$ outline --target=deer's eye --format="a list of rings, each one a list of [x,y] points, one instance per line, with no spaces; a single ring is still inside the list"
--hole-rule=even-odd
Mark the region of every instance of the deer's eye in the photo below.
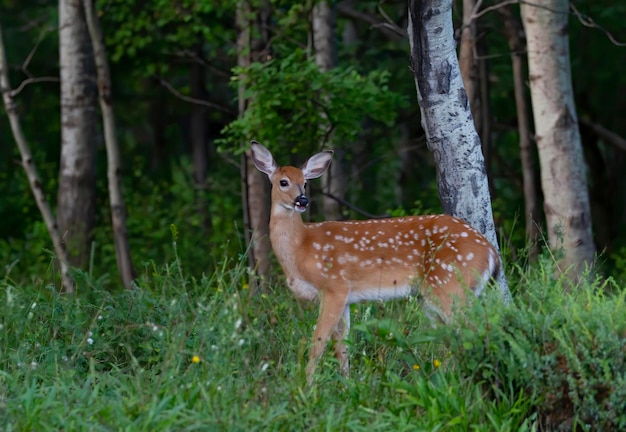
[[[288,181],[283,179],[282,181],[281,179],[279,183],[281,187],[286,187],[290,184],[289,183]]]

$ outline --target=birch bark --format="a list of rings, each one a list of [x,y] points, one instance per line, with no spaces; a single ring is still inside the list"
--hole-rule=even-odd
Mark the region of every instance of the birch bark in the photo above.
[[[544,206],[550,246],[555,253],[562,251],[562,257],[558,262],[558,271],[576,279],[594,259],[595,249],[592,235],[589,196],[577,117],[574,102],[569,59],[568,24],[569,0],[545,0],[540,7],[525,3],[520,6],[527,39],[529,75],[535,130],[541,170],[541,182],[544,195]]]
[[[2,28],[0,24],[0,90],[9,120],[12,132],[21,156],[21,162],[26,174],[37,205],[42,216],[53,245],[56,256],[59,262],[62,283],[66,293],[74,293],[74,284],[69,274],[68,258],[57,224],[42,188],[42,182],[32,156],[31,151],[23,132],[18,114],[17,107],[12,95],[9,79],[9,71],[2,34]]]
[[[59,0],[59,52],[60,76],[61,140],[60,165],[57,198],[57,222],[66,246],[71,264],[81,268],[88,264],[93,229],[95,224],[96,182],[96,85],[92,50],[81,0]]]
[[[463,86],[456,50],[452,20],[452,0],[409,0],[408,33],[411,51],[411,65],[414,75],[422,124],[427,140],[427,144],[435,159],[440,199],[444,212],[464,219],[484,234],[499,251],[491,204],[488,183],[480,139],[475,128],[466,92]],[[497,279],[503,299],[508,302],[510,295],[504,271],[500,271]]]

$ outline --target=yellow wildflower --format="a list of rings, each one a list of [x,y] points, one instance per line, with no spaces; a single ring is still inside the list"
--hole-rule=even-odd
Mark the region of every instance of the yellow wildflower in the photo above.
[[[200,361],[200,357],[198,355],[194,355],[191,360],[193,364],[194,363],[199,363]]]
[[[439,368],[442,364],[440,360],[438,359],[434,359],[433,362],[434,367]]]
[[[420,370],[420,366],[418,364],[414,364],[413,366],[413,370],[416,371]]]

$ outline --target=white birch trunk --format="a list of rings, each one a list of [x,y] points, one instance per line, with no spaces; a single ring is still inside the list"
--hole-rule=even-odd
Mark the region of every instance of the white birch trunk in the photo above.
[[[11,94],[11,89],[9,78],[8,66],[2,34],[2,29],[0,25],[0,89],[14,138],[20,152],[22,165],[28,178],[29,184],[53,244],[54,250],[58,260],[61,273],[61,279],[65,292],[74,293],[74,285],[69,273],[68,258],[54,217],[42,188],[42,182],[37,170],[28,144],[22,130],[15,102]]]
[[[452,0],[410,0],[408,15],[408,33],[411,50],[411,64],[414,75],[423,128],[426,134],[427,144],[435,159],[440,199],[444,212],[464,219],[484,234],[499,251],[491,206],[491,202],[480,139],[475,128],[466,92],[463,86],[456,50],[452,20]],[[508,302],[510,297],[504,271],[500,270],[498,280],[499,286],[503,299]]]
[[[133,281],[136,276],[131,257],[126,224],[126,211],[121,182],[121,157],[117,138],[115,120],[112,104],[110,72],[104,45],[102,32],[98,18],[94,10],[93,0],[83,0],[86,18],[93,48],[97,72],[99,96],[107,154],[107,172],[110,204],[118,270],[126,289],[133,289]]]
[[[85,22],[81,0],[59,0],[59,52],[60,74],[61,138],[59,181],[57,197],[57,221],[68,251],[69,258],[74,266],[84,267],[88,262],[92,232],[95,223],[96,153],[96,90],[93,57],[89,35]]]
[[[595,250],[592,234],[590,208],[584,161],[574,101],[569,60],[568,25],[569,2],[565,0],[545,0],[540,8],[523,2],[521,10],[527,38],[529,75],[537,146],[541,169],[541,182],[544,195],[544,205],[550,245],[554,252],[563,251],[563,259],[559,259],[559,272],[565,272],[574,279],[593,261]]]

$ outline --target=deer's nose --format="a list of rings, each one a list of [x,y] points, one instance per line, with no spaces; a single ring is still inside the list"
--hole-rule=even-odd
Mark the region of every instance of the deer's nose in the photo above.
[[[301,213],[305,211],[308,206],[309,202],[307,198],[304,194],[302,194],[297,197],[296,198],[294,202],[294,207],[297,212]]]
[[[308,198],[303,194],[300,194],[295,200],[295,204],[302,207],[306,208],[308,206],[309,202]]]

